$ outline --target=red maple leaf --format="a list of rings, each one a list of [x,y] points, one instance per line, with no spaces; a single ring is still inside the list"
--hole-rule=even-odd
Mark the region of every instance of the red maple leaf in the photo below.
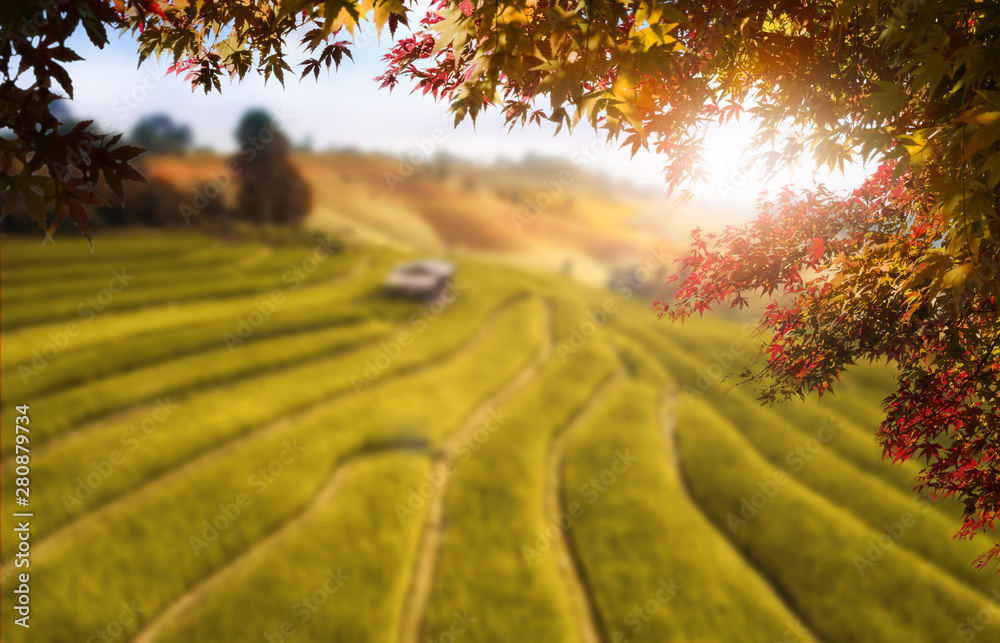
[[[812,244],[810,248],[810,258],[813,265],[817,264],[824,254],[826,247],[825,243],[822,237],[816,237],[812,239]]]

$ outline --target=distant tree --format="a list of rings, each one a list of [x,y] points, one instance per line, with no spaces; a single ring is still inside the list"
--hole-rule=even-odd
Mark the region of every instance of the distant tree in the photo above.
[[[239,187],[236,218],[261,224],[300,225],[312,207],[311,188],[291,161],[290,155],[291,147],[289,140],[280,130],[268,113],[262,110],[252,110],[244,115],[235,133],[241,147],[233,159],[239,168]]]
[[[121,205],[108,205],[95,207],[97,224],[94,226],[141,226],[160,227],[184,223],[180,212],[180,206],[188,201],[189,197],[170,182],[162,178],[154,177],[145,183],[127,184],[125,194],[125,202]]]
[[[175,124],[168,114],[154,114],[142,118],[131,131],[130,138],[132,142],[154,154],[170,154],[177,155],[185,153],[192,142],[192,135],[189,127],[185,125]]]
[[[81,59],[65,42],[81,26],[92,43],[102,46],[108,42],[107,28],[124,26],[123,17],[112,4],[101,0],[76,0],[69,2],[47,0],[40,2],[0,2],[0,132],[0,192],[5,198],[0,218],[20,208],[50,237],[67,217],[89,238],[88,214],[83,206],[103,204],[95,191],[102,178],[118,200],[124,198],[124,181],[142,181],[142,175],[130,164],[142,151],[138,148],[119,144],[122,135],[104,135],[90,129],[91,120],[78,123],[68,130],[53,112],[53,103],[73,95],[73,84],[64,64]]]

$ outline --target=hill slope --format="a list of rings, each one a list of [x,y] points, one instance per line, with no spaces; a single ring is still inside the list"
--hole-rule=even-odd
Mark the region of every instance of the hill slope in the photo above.
[[[874,368],[856,374],[841,398],[767,410],[720,384],[721,369],[748,354],[752,344],[735,323],[708,320],[682,328],[653,323],[642,297],[463,257],[449,306],[383,298],[378,285],[406,249],[352,244],[330,255],[327,240],[273,247],[247,242],[224,244],[200,234],[102,235],[97,256],[73,238],[41,250],[20,239],[2,242],[2,423],[11,428],[17,405],[30,404],[32,631],[12,626],[14,593],[2,596],[5,641],[83,642],[96,633],[132,641],[556,641],[937,642],[964,637],[972,618],[981,640],[1000,640],[1000,624],[988,620],[996,579],[968,567],[983,544],[950,541],[958,522],[952,506],[932,507],[907,492],[911,472],[880,463],[872,435],[885,374]],[[17,487],[16,435],[3,432],[2,488]],[[14,580],[15,539],[0,542],[6,587]],[[17,519],[6,512],[1,527],[10,535]]]
[[[559,272],[569,268],[577,277],[604,284],[609,266],[627,265],[650,244],[685,238],[688,231],[680,218],[665,216],[674,207],[662,193],[637,190],[588,171],[585,162],[573,163],[557,160],[529,159],[521,163],[482,165],[442,156],[410,155],[409,159],[345,151],[296,154],[293,159],[314,192],[314,208],[308,226],[371,245],[432,252],[451,251],[486,255],[522,266]],[[209,184],[224,184],[223,194],[232,203],[235,178],[226,172],[226,158],[206,153],[179,157],[148,157],[146,174],[171,182],[193,196]]]

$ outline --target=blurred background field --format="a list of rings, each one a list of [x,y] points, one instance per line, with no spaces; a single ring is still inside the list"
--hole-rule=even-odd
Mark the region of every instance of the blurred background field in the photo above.
[[[346,150],[316,153],[285,146],[278,165],[232,171],[232,157],[210,152],[164,150],[142,161],[149,185],[132,187],[127,204],[95,210],[94,248],[65,230],[41,249],[31,232],[4,237],[0,251],[2,422],[9,428],[16,405],[31,405],[32,630],[11,627],[13,593],[3,593],[4,641],[421,641],[934,642],[1000,639],[995,576],[970,565],[987,544],[955,542],[959,511],[946,501],[933,506],[910,491],[919,465],[891,466],[883,461],[873,435],[893,374],[876,364],[854,369],[832,398],[765,408],[729,380],[758,350],[747,318],[724,311],[680,327],[657,322],[649,309],[683,245],[696,213],[672,210],[663,195],[609,179],[569,161],[542,158],[481,165],[439,154],[408,159]],[[387,296],[385,277],[403,262],[429,257],[454,263],[456,276],[440,291],[425,299]],[[2,488],[15,488],[14,433],[0,432]],[[16,580],[16,540],[0,543],[5,588]],[[15,519],[6,511],[1,525],[11,535]]]

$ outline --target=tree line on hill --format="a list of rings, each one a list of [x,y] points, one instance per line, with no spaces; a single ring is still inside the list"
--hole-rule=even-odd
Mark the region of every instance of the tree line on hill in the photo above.
[[[237,152],[225,164],[223,173],[202,184],[184,189],[164,177],[151,175],[145,166],[140,170],[149,177],[146,183],[129,183],[124,187],[125,198],[121,204],[106,186],[101,186],[94,192],[108,203],[90,208],[93,227],[197,225],[201,226],[224,227],[239,223],[297,227],[302,223],[312,207],[312,189],[291,160],[292,143],[266,111],[254,108],[243,116],[235,132],[239,145]],[[181,156],[191,153],[194,138],[188,126],[176,123],[167,114],[154,114],[142,118],[129,133],[128,141],[146,151],[137,163],[148,167],[146,157],[168,155]],[[2,223],[3,233],[35,233],[37,225],[20,206]],[[234,187],[227,200],[224,191],[231,183]]]

